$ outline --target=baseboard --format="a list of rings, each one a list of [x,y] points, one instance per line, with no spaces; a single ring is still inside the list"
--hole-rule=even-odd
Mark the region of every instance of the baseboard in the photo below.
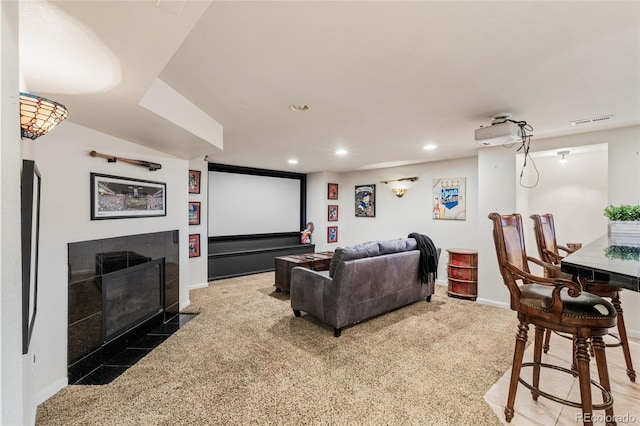
[[[477,298],[476,301],[477,303],[500,308],[506,309],[510,309],[510,305],[508,303],[500,302],[495,301],[490,299]],[[448,281],[442,280],[437,280],[436,279],[435,284],[441,286],[448,286]]]
[[[479,298],[475,301],[477,301],[477,303],[495,307],[506,309],[510,309],[510,307],[509,303],[502,302],[498,302],[490,299]]]
[[[208,282],[204,282],[204,283],[190,285],[188,288],[189,291],[201,288],[205,288],[209,286],[209,284]]]
[[[36,393],[35,397],[36,407],[42,403],[53,396],[68,385],[68,377],[64,377],[64,378],[57,381],[48,386],[44,389]]]
[[[179,311],[181,311],[188,307],[190,304],[190,300],[188,300],[180,304],[179,309]]]

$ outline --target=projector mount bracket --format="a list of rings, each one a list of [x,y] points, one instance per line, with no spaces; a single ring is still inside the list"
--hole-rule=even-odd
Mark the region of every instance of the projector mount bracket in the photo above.
[[[503,123],[507,121],[511,121],[510,119],[512,115],[511,113],[499,113],[491,116],[490,117],[492,120],[492,125],[495,124]]]

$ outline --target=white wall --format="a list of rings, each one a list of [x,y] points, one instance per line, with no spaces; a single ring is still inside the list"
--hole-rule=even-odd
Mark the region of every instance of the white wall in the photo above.
[[[340,233],[338,243],[327,243],[327,226],[338,226],[339,232],[344,230],[341,225],[345,222],[343,214],[346,214],[343,210],[344,201],[341,182],[342,178],[341,174],[335,173],[322,172],[307,175],[307,222],[314,222],[314,231],[312,235],[312,242],[315,246],[315,252],[332,251],[340,245]],[[339,200],[327,200],[327,187],[328,183],[338,183],[339,187]],[[339,205],[339,210],[338,221],[327,221],[327,214],[328,205]]]
[[[553,149],[560,149],[578,146],[608,143],[608,204],[640,204],[640,126],[631,126],[622,128],[540,140],[532,147],[532,151],[543,151]],[[640,339],[640,311],[634,308],[640,305],[640,293],[629,291],[623,291],[621,295],[622,307],[624,311],[626,328],[630,336]],[[602,227],[601,223],[593,225],[604,234],[607,229]],[[571,155],[567,158],[571,160]]]
[[[28,403],[33,400],[33,375],[31,371],[30,354],[22,356],[21,288],[20,211],[20,169],[21,165],[18,94],[19,90],[18,63],[18,2],[10,2],[2,1],[0,5],[0,120],[0,232],[0,425],[17,425],[34,423],[35,417],[35,407]]]
[[[478,226],[476,234],[478,239],[478,302],[505,307],[509,307],[509,293],[504,284],[498,268],[496,253],[493,238],[493,227],[488,215],[494,211],[503,214],[516,212],[516,175],[515,149],[506,149],[502,147],[481,148],[478,154],[478,189],[479,193],[478,218]]]
[[[316,197],[324,201],[320,206],[308,211],[309,220],[324,226],[316,226],[314,243],[321,239],[326,242],[327,226],[338,226],[338,244],[323,244],[322,249],[332,250],[339,246],[347,246],[374,240],[385,240],[406,237],[414,231],[430,236],[435,245],[443,249],[438,271],[438,280],[446,283],[447,248],[477,248],[476,238],[478,193],[477,188],[477,162],[475,158],[462,159],[356,172],[325,176],[317,180],[308,194],[309,199]],[[433,207],[432,180],[438,178],[454,178],[466,176],[466,191],[467,219],[463,221],[449,220],[433,220],[431,215]],[[355,217],[355,185],[376,184],[376,218]],[[400,199],[391,192],[391,187],[380,181],[419,176],[418,180],[412,183],[406,194]],[[327,200],[326,187],[327,182],[339,183],[339,200]],[[326,222],[328,204],[339,204],[339,222]]]
[[[608,204],[612,205],[627,204],[640,204],[640,126],[634,126],[622,130],[616,133],[615,143],[609,143],[609,200]],[[636,308],[640,305],[640,293],[628,291],[623,291],[621,295],[622,307],[624,311],[625,325],[630,336],[640,338],[640,310]]]
[[[67,121],[36,141],[26,140],[22,143],[28,145],[31,159],[35,160],[42,176],[42,198],[41,202],[39,286],[37,314],[32,342],[34,355],[37,359],[35,366],[35,389],[39,403],[67,384],[67,353],[68,243],[89,240],[178,229],[180,233],[180,307],[184,307],[188,302],[189,262],[187,249],[188,221],[188,162],[92,130]],[[90,172],[94,172],[147,180],[166,182],[166,216],[109,220],[90,221]],[[140,159],[162,164],[162,169],[155,171],[122,162],[110,163],[102,158],[89,157],[90,150],[126,158]]]
[[[532,188],[516,187],[518,198],[517,211],[522,213],[525,231],[525,239],[528,255],[539,257],[530,215],[550,213],[554,216],[557,243],[564,245],[573,242],[585,244],[596,239],[606,232],[608,221],[602,213],[608,202],[608,144],[598,144],[585,147],[575,147],[567,157],[567,164],[561,165],[556,150],[545,151],[536,153],[532,156],[540,177],[537,185]],[[531,271],[540,275],[543,268],[532,264]],[[516,164],[521,164],[524,156],[519,153]],[[526,197],[526,204],[520,204]],[[531,171],[533,167],[526,167]]]
[[[613,205],[626,204],[640,204],[640,126],[635,126],[622,129],[616,133],[615,142],[609,146],[609,154],[608,158],[609,162],[609,204]]]
[[[564,169],[557,169],[558,157],[535,160],[541,174],[538,188],[524,189],[519,186],[519,176],[523,164],[515,148],[492,147],[479,149],[479,157],[339,174],[316,173],[308,177],[308,219],[316,224],[314,239],[317,252],[373,240],[399,238],[416,231],[428,235],[443,249],[456,247],[479,249],[478,302],[509,308],[509,295],[498,270],[492,233],[492,225],[487,216],[492,212],[506,213],[519,212],[523,215],[525,231],[529,232],[529,216],[534,210],[555,213],[557,223],[570,221],[558,236],[560,242],[589,242],[607,231],[602,214],[608,192],[608,203],[640,204],[640,126],[532,141],[531,153],[607,143],[608,151],[568,156],[569,162]],[[467,221],[433,221],[430,216],[432,207],[431,178],[467,176]],[[354,214],[354,185],[376,183],[376,218],[357,218]],[[624,290],[622,300],[628,332],[632,337],[640,337],[640,311],[631,308],[640,304],[640,294]],[[420,176],[403,198],[397,198],[381,181],[412,176]],[[339,240],[337,244],[326,244],[326,226],[339,225]],[[327,204],[339,204],[339,222],[326,222],[326,208]],[[339,200],[327,200],[326,187],[327,182],[339,183]],[[446,252],[439,264],[439,282],[446,283]],[[537,256],[532,234],[527,240],[529,255]],[[575,209],[580,211],[579,218],[573,217]],[[567,182],[567,186],[559,186],[558,181]]]
[[[200,234],[200,257],[189,258],[189,289],[199,288],[208,286],[208,264],[207,260],[208,254],[208,233],[207,229],[208,225],[207,221],[208,215],[208,203],[207,199],[208,189],[208,164],[202,157],[189,161],[189,170],[197,170],[201,172],[200,193],[196,194],[188,193],[189,201],[200,202],[201,213],[200,220],[200,225],[189,225],[188,234]]]
[[[517,212],[520,207],[516,205],[516,193],[520,203],[524,197],[516,187],[520,169],[515,160],[516,152],[500,147],[480,149],[478,158],[480,202],[479,211],[479,302],[508,306],[508,295],[497,267],[491,223],[485,218],[490,211],[505,213]],[[587,145],[608,143],[608,204],[626,203],[631,204],[640,204],[640,161],[638,157],[640,150],[640,125],[631,127],[552,138],[532,141],[531,152],[558,150]],[[640,294],[624,290],[621,297],[628,334],[633,337],[640,337],[640,312],[632,308],[640,304]],[[586,228],[578,234],[569,235],[565,237],[584,242],[590,241],[592,232],[605,233],[601,219],[597,214]],[[600,172],[592,169],[598,165],[589,165],[587,170],[596,174]],[[529,205],[519,204],[526,208],[533,209],[529,200]]]
[[[180,305],[188,304],[188,287],[206,283],[206,239],[202,240],[202,257],[188,259],[186,235],[195,231],[206,235],[206,229],[187,226],[187,200],[202,201],[202,217],[206,219],[206,163],[198,165],[199,160],[188,162],[66,122],[40,140],[22,142],[27,157],[35,160],[42,174],[43,192],[42,201],[40,287],[38,311],[30,355],[22,357],[9,349],[20,343],[19,307],[15,305],[20,280],[14,253],[18,226],[6,214],[2,216],[2,260],[0,306],[2,318],[2,424],[32,423],[35,407],[30,403],[42,401],[66,385],[67,365],[67,243],[122,235],[179,229],[181,234]],[[479,250],[479,302],[508,307],[508,295],[498,271],[488,215],[491,211],[506,212],[517,211],[516,151],[496,147],[480,149],[479,157],[341,174],[320,173],[308,176],[308,219],[316,224],[313,240],[317,251],[374,240],[404,237],[413,231],[427,234],[443,249],[455,247],[475,248]],[[89,221],[89,173],[93,172],[167,182],[167,217]],[[531,151],[537,151],[600,143],[609,143],[608,191],[609,203],[640,203],[640,125],[629,128],[535,141]],[[432,178],[467,177],[467,221],[435,221],[431,219],[432,199],[431,186]],[[7,138],[3,125],[1,158],[2,211],[17,211],[17,153],[5,144],[16,137],[13,130]],[[376,218],[358,218],[354,216],[354,185],[376,183]],[[154,172],[124,163],[107,163],[105,159],[90,158],[88,153],[91,149],[128,158],[138,158],[161,163],[164,168]],[[640,337],[640,313],[630,307],[639,306],[640,294],[624,291],[622,300],[630,336]],[[381,180],[420,176],[403,198],[397,198]],[[201,197],[188,194],[187,173],[189,168],[203,170]],[[337,244],[326,244],[326,226],[339,225],[339,240]],[[327,200],[326,187],[327,182],[340,183],[339,200]],[[326,222],[327,204],[339,204],[339,222]],[[446,255],[439,265],[439,281],[446,282]],[[7,106],[17,108],[4,95],[0,106],[4,123]],[[14,391],[24,383],[24,394]],[[2,91],[6,73],[3,60]]]

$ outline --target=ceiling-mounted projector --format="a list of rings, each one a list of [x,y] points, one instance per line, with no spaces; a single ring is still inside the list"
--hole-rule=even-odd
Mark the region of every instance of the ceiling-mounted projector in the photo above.
[[[518,124],[508,121],[512,114],[506,114],[506,113],[492,116],[492,124],[489,126],[482,126],[475,130],[475,139],[477,143],[486,146],[502,145],[516,142],[521,140],[521,130]]]

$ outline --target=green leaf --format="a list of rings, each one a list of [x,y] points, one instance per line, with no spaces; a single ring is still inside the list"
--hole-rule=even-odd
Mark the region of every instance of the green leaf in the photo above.
[[[640,205],[621,205],[617,206],[609,205],[604,210],[604,214],[609,220],[614,221],[640,221]]]

